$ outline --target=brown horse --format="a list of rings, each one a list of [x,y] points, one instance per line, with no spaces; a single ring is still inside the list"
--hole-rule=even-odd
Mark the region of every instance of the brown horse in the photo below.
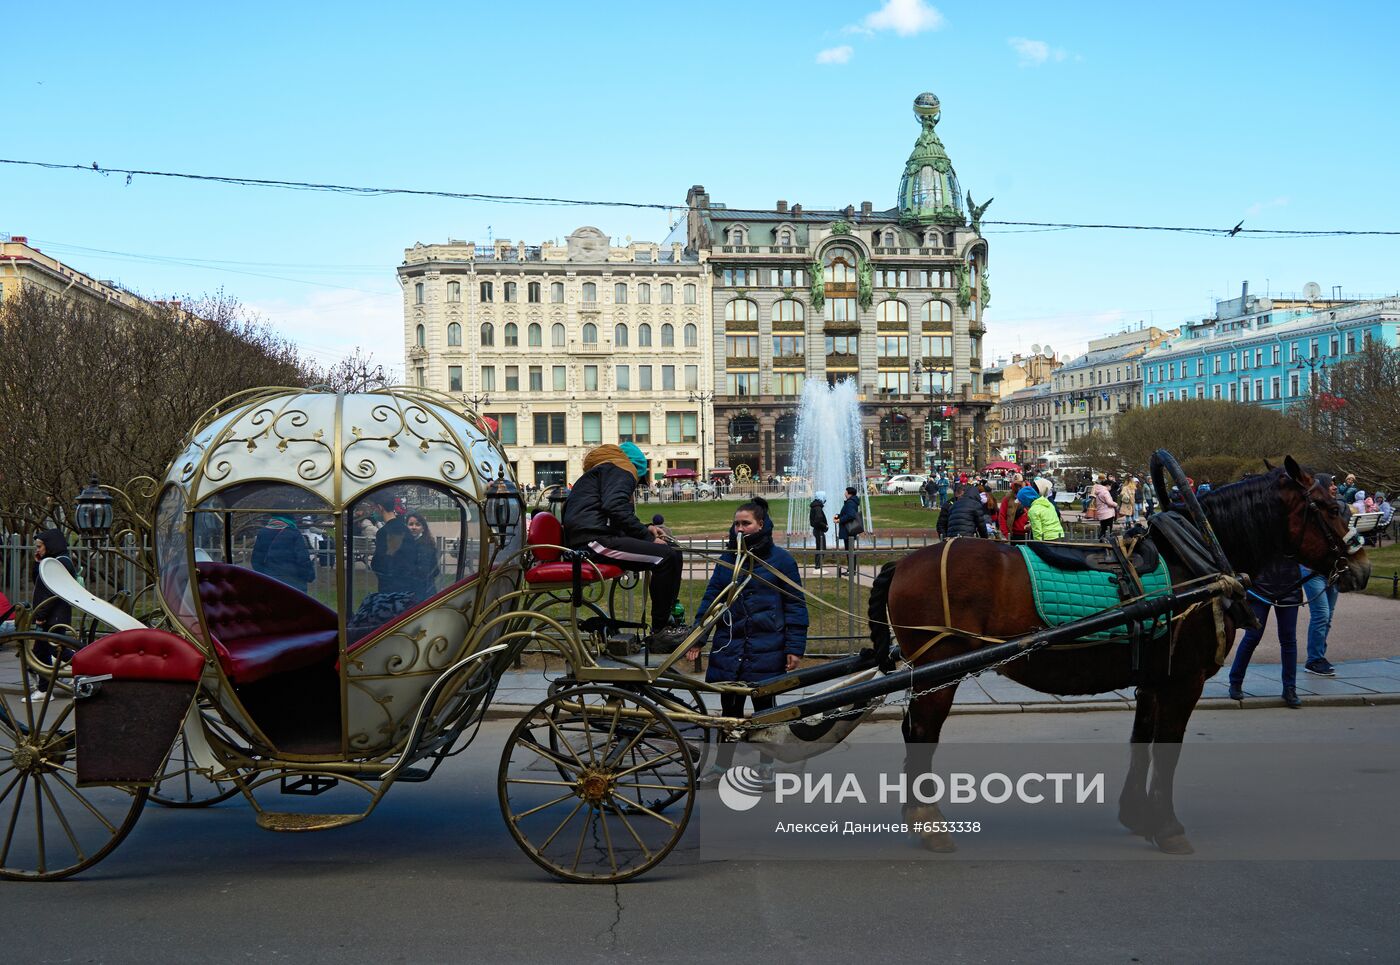
[[[980,539],[959,539],[926,547],[880,570],[870,598],[871,636],[878,653],[888,649],[892,626],[902,655],[919,665],[973,651],[987,644],[970,635],[1012,638],[1041,628],[1026,567],[1019,553],[1008,544]],[[1169,661],[1166,646],[1145,646],[1139,673],[1129,772],[1119,799],[1119,820],[1132,831],[1151,840],[1165,853],[1190,853],[1192,849],[1172,804],[1173,777],[1186,727],[1206,680],[1216,673],[1218,644],[1213,611],[1203,608],[1181,620],[1176,645]],[[1279,557],[1293,558],[1313,570],[1332,575],[1341,590],[1361,589],[1369,579],[1370,565],[1362,551],[1355,551],[1336,502],[1290,456],[1283,466],[1209,492],[1199,504],[1233,570],[1244,575]],[[1098,694],[1134,685],[1129,646],[1112,643],[1066,650],[1038,650],[999,669],[1004,676],[1041,692],[1062,695]],[[926,772],[957,687],[949,687],[913,700],[905,713],[906,773]],[[910,805],[905,812],[910,821],[942,821],[936,805]],[[1175,583],[1189,579],[1189,573],[1168,547],[1159,545]],[[924,844],[934,850],[953,850],[948,835],[925,834]],[[951,635],[925,649],[935,634],[928,627],[956,628],[967,635]],[[1226,615],[1225,633],[1230,641],[1236,628]]]

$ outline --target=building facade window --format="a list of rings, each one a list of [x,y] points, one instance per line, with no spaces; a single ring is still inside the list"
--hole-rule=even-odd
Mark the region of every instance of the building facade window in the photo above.
[[[619,323],[615,325],[614,334],[614,347],[628,347],[628,326],[624,323]]]
[[[687,323],[684,328],[684,346],[688,348],[693,348],[698,347],[698,327],[692,323]]]
[[[732,300],[726,304],[724,317],[726,322],[745,321],[758,321],[758,307],[756,303],[748,299],[739,298]]]
[[[619,282],[614,285],[614,304],[626,304],[628,291],[626,283]]]
[[[684,304],[691,305],[696,304],[697,292],[697,286],[693,283],[686,283],[683,288]]]
[[[699,437],[697,428],[698,420],[697,413],[691,412],[671,412],[666,415],[667,423],[666,442],[672,444],[688,444],[695,443]]]
[[[669,323],[664,323],[661,329],[661,347],[674,347],[674,327]]]
[[[528,379],[529,391],[537,393],[543,391],[543,370],[542,366],[530,366],[528,370]]]
[[[935,299],[924,304],[921,310],[921,322],[952,325],[952,308],[948,303]]]
[[[493,302],[494,298],[494,290],[492,281],[482,281],[479,286],[480,296],[480,301],[486,303]]]
[[[551,343],[553,347],[566,347],[566,327],[561,323],[554,323],[551,327]]]
[[[462,366],[448,366],[448,389],[452,392],[461,392],[463,387]]]
[[[618,416],[618,437],[619,443],[630,442],[645,444],[650,442],[650,414],[646,412],[620,412]]]
[[[649,365],[638,365],[638,387],[640,391],[651,391],[653,388],[653,366]]]
[[[684,368],[684,389],[687,391],[699,391],[698,365],[686,365]]]
[[[527,286],[527,302],[537,304],[541,302],[541,283],[537,282],[530,282]]]
[[[596,345],[598,340],[598,333],[597,326],[593,323],[589,322],[584,324],[582,331],[582,340],[585,345]]]
[[[566,434],[566,417],[564,413],[537,413],[533,415],[534,423],[534,445],[567,445]]]
[[[739,373],[727,373],[726,378],[726,390],[728,395],[735,396],[758,395],[758,372],[741,372]]]
[[[492,323],[487,322],[480,325],[480,343],[482,347],[494,347],[494,327]]]
[[[551,303],[560,304],[564,303],[564,284],[561,282],[552,282],[550,287]]]
[[[599,386],[599,367],[596,365],[585,365],[583,370],[584,378],[584,391],[597,391]]]
[[[425,340],[426,336],[425,331],[425,326],[421,323],[416,325],[415,332],[415,345],[420,348],[425,347]]]
[[[420,305],[424,303],[424,283],[420,282],[415,284],[414,289],[415,303]]]
[[[516,445],[518,440],[517,424],[517,415],[513,413],[493,413],[488,415],[498,423],[498,435],[502,444],[509,445]]]
[[[630,391],[630,369],[628,365],[617,365],[615,368],[615,380],[617,391]]]
[[[643,282],[638,284],[637,290],[638,298],[637,300],[639,304],[651,304],[651,284]]]
[[[461,325],[456,322],[451,322],[447,327],[447,343],[449,347],[460,347],[462,343],[461,338]]]
[[[505,391],[510,392],[518,392],[520,387],[519,370],[518,366],[509,365],[505,367]]]
[[[455,281],[451,281],[447,283],[446,289],[447,301],[450,303],[456,303],[461,301],[461,287],[459,282]]]
[[[527,329],[527,343],[529,347],[542,347],[542,328],[540,324],[531,322]]]
[[[483,391],[489,392],[496,390],[496,371],[495,366],[481,366],[481,386]]]
[[[563,365],[556,365],[552,367],[552,389],[557,392],[563,392],[567,390],[567,367]]]
[[[582,298],[584,303],[596,303],[597,299],[597,287],[596,283],[590,282],[585,282],[582,287]]]
[[[662,391],[674,391],[676,387],[675,380],[675,365],[662,365]]]
[[[518,327],[513,321],[505,324],[503,331],[504,339],[504,347],[509,348],[518,347]]]
[[[602,413],[582,413],[582,445],[600,445],[602,441]]]
[[[638,332],[638,347],[651,347],[652,343],[652,328],[650,324],[646,323],[642,323],[639,327]]]
[[[670,283],[662,283],[660,290],[660,303],[668,305],[673,303],[674,286]]]
[[[876,310],[877,322],[896,323],[908,324],[908,309],[904,302],[894,299],[888,299],[880,304]]]
[[[517,301],[517,294],[518,288],[517,283],[508,281],[504,283],[504,290],[503,288],[504,300],[507,303],[513,303]]]

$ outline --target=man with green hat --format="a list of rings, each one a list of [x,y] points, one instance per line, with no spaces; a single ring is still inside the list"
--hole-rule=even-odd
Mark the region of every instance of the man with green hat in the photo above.
[[[651,571],[651,624],[650,649],[660,651],[673,649],[685,636],[686,628],[669,626],[673,606],[678,598],[681,580],[682,562],[681,551],[666,541],[662,527],[643,525],[634,512],[635,487],[649,473],[646,456],[635,443],[627,442],[620,446],[602,445],[585,454],[583,475],[575,482],[564,507],[562,522],[567,546],[588,551],[591,558],[632,571]]]

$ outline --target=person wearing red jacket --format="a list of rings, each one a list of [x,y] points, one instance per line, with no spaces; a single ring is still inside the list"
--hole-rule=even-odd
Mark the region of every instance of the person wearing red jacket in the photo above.
[[[1027,534],[1029,519],[1029,514],[1017,499],[1009,496],[1002,500],[997,510],[997,526],[1004,537],[1014,542],[1021,542],[1029,538]]]

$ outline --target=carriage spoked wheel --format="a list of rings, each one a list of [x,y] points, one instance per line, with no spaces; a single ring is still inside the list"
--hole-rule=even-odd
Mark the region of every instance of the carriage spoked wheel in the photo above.
[[[50,667],[32,658],[34,642],[55,643],[50,633],[15,634],[6,639],[21,637],[18,661],[5,660],[0,686],[0,879],[55,880],[71,876],[99,862],[123,840],[139,818],[148,794],[147,789],[109,785],[78,787],[76,768],[76,721],[71,690],[71,650],[61,649]]]
[[[562,879],[580,882],[617,882],[633,878],[659,863],[682,837],[692,811],[695,793],[693,754],[682,734],[657,704],[639,694],[611,686],[582,685],[553,693],[521,719],[506,742],[498,776],[498,793],[502,811],[513,838],[536,864]]]
[[[671,716],[673,711],[704,714],[706,710],[700,692],[690,688],[663,688],[622,684],[614,686],[643,697],[661,710],[680,735],[695,775],[703,773],[713,748],[714,731],[697,723],[680,721]],[[590,722],[565,706],[557,705],[554,710],[556,726],[548,731],[550,750],[562,758],[566,740],[586,745],[606,739],[607,735],[597,732]],[[630,788],[636,803],[656,811],[662,811],[686,797],[683,787],[677,782],[684,776],[679,762],[669,760],[658,766],[659,775],[667,782],[664,786]],[[664,753],[673,746],[665,743],[670,739],[658,733],[647,732],[639,737],[637,744],[629,751],[634,765]],[[619,725],[619,732],[629,736],[637,731],[638,724],[624,719]],[[576,682],[570,679],[552,686],[551,691],[577,686]],[[568,777],[568,768],[555,765],[561,777]],[[574,737],[565,738],[571,731]]]
[[[230,780],[213,780],[201,771],[189,750],[182,727],[163,766],[149,793],[149,800],[164,807],[177,808],[195,808],[206,807],[221,803],[239,792],[238,786]]]

